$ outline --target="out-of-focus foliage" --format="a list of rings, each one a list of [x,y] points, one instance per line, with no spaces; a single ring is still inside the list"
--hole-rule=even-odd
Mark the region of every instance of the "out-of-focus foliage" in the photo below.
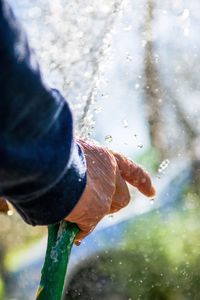
[[[17,252],[18,250],[22,248],[26,248],[30,243],[32,243],[40,238],[45,234],[46,234],[46,229],[43,225],[43,227],[39,226],[33,228],[33,227],[25,223],[21,218],[15,211],[12,216],[4,215],[0,215],[1,224],[0,229],[1,242],[0,243],[0,254],[4,256],[4,254],[9,254],[11,250],[13,254]]]
[[[167,212],[161,212],[158,211],[137,220],[133,227],[132,225],[126,234],[124,245],[122,246],[123,252],[111,253],[112,261],[107,256],[101,263],[99,267],[103,269],[104,273],[109,275],[121,290],[129,293],[130,299],[146,299],[150,300],[161,299],[169,300],[200,299],[200,241],[199,237],[200,227],[200,221],[199,217],[200,209],[199,197],[189,190],[180,209]]]
[[[145,153],[138,157],[137,162],[143,166],[145,168],[151,173],[155,173],[158,169],[161,159],[159,152],[154,148],[153,147],[149,149]]]
[[[126,96],[133,90],[141,93],[127,98],[120,93],[120,106],[128,106],[127,113],[134,119],[136,114],[131,104],[141,97],[141,113],[150,110],[150,114],[144,115],[151,128],[151,142],[154,147],[138,159],[149,171],[158,169],[159,161],[169,157],[195,160],[199,160],[199,130],[200,126],[199,111],[199,45],[200,5],[198,0],[178,0],[172,1],[150,0],[131,0],[123,12],[126,25],[123,31],[131,33],[124,41],[126,47],[129,39],[137,52],[125,52],[113,63],[119,67],[113,77],[117,77],[120,87],[127,86]],[[179,209],[174,211],[145,215],[134,224],[125,235],[125,240],[120,252],[114,250],[108,255],[98,260],[87,277],[83,271],[79,275],[88,279],[84,282],[83,291],[87,289],[95,293],[92,279],[96,280],[99,296],[94,300],[103,299],[108,289],[116,292],[107,299],[186,300],[200,300],[200,250],[199,233],[200,229],[198,196],[195,192],[198,181],[194,182]],[[96,98],[98,82],[108,80],[102,76],[104,67],[113,60],[109,55],[111,45],[110,40],[115,35],[120,41],[114,52],[118,54],[123,42],[122,36],[113,25],[123,2],[118,0],[104,1],[58,0],[53,1],[43,0],[10,0],[28,32],[31,43],[36,52],[43,71],[51,86],[58,88],[70,102],[78,120],[85,116],[90,103]],[[15,213],[12,217],[1,216],[0,229],[1,242],[0,249],[3,257],[5,252],[19,248],[46,233],[44,228],[32,228],[24,223]],[[108,117],[111,123],[118,115],[113,104],[112,111],[112,118]],[[104,64],[99,64],[105,53],[107,58]],[[152,128],[155,124],[159,125],[157,132]],[[122,55],[125,59],[125,68],[122,68],[123,62]],[[108,96],[115,99],[115,93]],[[199,176],[198,169],[194,177]],[[133,134],[138,130],[134,127]]]
[[[200,299],[200,242],[199,238],[200,226],[200,207],[199,196],[195,194],[192,185],[185,192],[183,199],[180,199],[176,208],[168,210],[157,210],[130,223],[129,227],[124,233],[123,241],[118,249],[113,248],[98,256],[93,258],[82,266],[70,284],[69,295],[70,299],[96,299],[143,300],[195,300]]]
[[[4,298],[4,285],[2,280],[0,276],[0,300],[3,300]]]

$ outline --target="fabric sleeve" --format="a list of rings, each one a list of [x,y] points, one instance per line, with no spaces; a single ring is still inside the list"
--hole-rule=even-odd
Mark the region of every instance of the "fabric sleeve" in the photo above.
[[[73,133],[73,120],[71,111],[67,102],[57,90],[49,88],[42,78],[39,67],[33,53],[30,48],[25,34],[6,1],[0,0],[0,196],[4,196],[10,201],[26,222],[33,225],[43,225],[56,223],[68,215],[79,199],[85,187],[86,181],[86,168],[84,155],[74,140]]]

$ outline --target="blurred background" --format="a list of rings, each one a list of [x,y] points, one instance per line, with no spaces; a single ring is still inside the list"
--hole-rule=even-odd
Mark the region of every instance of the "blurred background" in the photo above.
[[[117,299],[121,300],[148,299],[171,300],[200,299],[200,164],[200,89],[199,76],[200,54],[200,2],[196,0],[104,0],[100,1],[62,0],[9,0],[16,14],[20,19],[27,32],[31,44],[35,51],[42,70],[44,79],[53,87],[59,89],[70,103],[75,116],[76,133],[81,136],[94,139],[106,146],[117,151],[121,151],[133,160],[143,165],[154,177],[155,184],[158,189],[170,174],[166,171],[172,167],[177,174],[190,169],[189,178],[180,189],[178,200],[169,208],[155,208],[150,213],[140,214],[133,222],[128,225],[123,233],[123,241],[117,249],[112,249],[112,260],[109,254],[95,261],[96,268],[110,279],[110,287],[115,283],[115,294],[104,298],[102,285],[98,295],[93,293],[91,284],[91,295],[84,297],[83,293],[71,293],[67,299]],[[46,227],[33,228],[25,224],[14,211],[10,210],[7,216],[0,215],[0,300],[26,300],[10,294],[11,285],[10,280],[11,274],[17,270],[24,259],[29,260],[28,249],[34,245],[40,246],[40,242],[47,234]],[[131,189],[133,199],[137,197],[137,193]],[[17,286],[12,283],[12,290],[18,290]],[[177,185],[172,188],[168,193],[173,193]],[[180,168],[187,163],[186,169]],[[96,281],[102,281],[97,277]]]

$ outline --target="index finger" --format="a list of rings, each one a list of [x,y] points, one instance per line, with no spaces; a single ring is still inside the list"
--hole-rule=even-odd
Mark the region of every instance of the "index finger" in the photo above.
[[[94,230],[95,226],[83,226],[79,224],[77,224],[80,230],[77,235],[74,242],[76,246],[79,246],[84,238],[87,236]]]
[[[149,197],[151,197],[155,196],[156,192],[156,191],[153,185],[150,177],[148,173],[145,171],[138,165],[128,159],[123,155],[119,153],[116,153],[112,152],[116,159],[121,175],[124,179],[125,180],[133,186],[137,188],[140,192]]]

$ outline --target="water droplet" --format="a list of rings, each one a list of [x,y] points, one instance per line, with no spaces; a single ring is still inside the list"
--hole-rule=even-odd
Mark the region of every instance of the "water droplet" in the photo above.
[[[106,142],[111,143],[113,140],[112,136],[110,135],[106,135],[105,140]]]
[[[136,83],[135,86],[136,91],[138,88],[139,90],[140,85],[141,84]]]
[[[168,167],[170,163],[169,159],[164,159],[166,160],[163,160],[159,166],[158,171],[158,173],[163,173],[164,175],[164,172]]]
[[[11,210],[8,210],[7,213],[8,216],[11,216],[15,213]]]
[[[128,127],[128,123],[126,119],[124,119],[123,121],[122,119],[122,124],[124,128],[127,128]]]
[[[80,182],[82,182],[82,179],[80,178],[77,180]]]
[[[189,15],[190,17],[190,13],[189,9],[184,9],[182,16],[181,15],[182,20],[184,20],[188,19]]]
[[[95,164],[95,161],[93,159],[92,164]]]
[[[99,113],[102,112],[103,108],[101,107],[97,107],[94,109],[95,113]]]
[[[132,62],[133,61],[133,57],[129,54],[127,54],[126,59],[128,62]]]
[[[131,31],[132,27],[131,25],[129,26],[127,26],[122,29],[125,31]]]
[[[143,148],[143,144],[142,143],[138,143],[137,148]]]
[[[146,40],[142,40],[141,43],[142,47],[146,47],[147,43],[147,41]]]
[[[150,199],[150,203],[152,206],[155,202],[155,199],[153,198]]]

